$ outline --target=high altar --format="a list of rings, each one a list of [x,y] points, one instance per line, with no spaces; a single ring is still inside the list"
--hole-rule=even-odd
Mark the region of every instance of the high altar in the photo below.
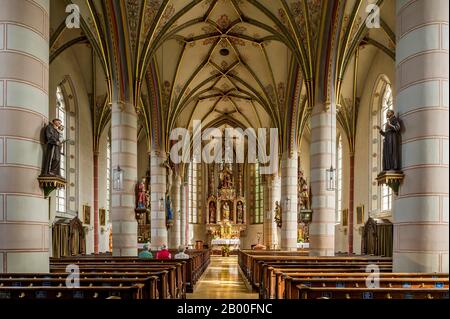
[[[207,202],[208,211],[207,218],[207,229],[213,251],[221,249],[224,246],[228,246],[232,250],[239,249],[240,241],[240,232],[246,229],[246,210],[245,199],[242,195],[242,173],[240,168],[238,172],[238,181],[236,186],[234,175],[230,164],[224,164],[219,172],[219,181],[217,189],[215,189],[214,174],[214,170],[210,170],[210,192]]]

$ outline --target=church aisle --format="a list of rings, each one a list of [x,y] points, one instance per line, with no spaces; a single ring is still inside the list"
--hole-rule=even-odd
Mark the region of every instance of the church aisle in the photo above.
[[[239,268],[236,255],[231,257],[211,257],[211,262],[203,277],[197,283],[194,292],[187,294],[187,299],[258,299],[258,294],[250,291],[245,284],[244,280],[239,272]]]

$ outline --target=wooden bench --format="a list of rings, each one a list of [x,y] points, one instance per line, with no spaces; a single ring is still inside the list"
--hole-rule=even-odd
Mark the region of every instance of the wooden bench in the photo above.
[[[177,277],[177,272],[175,267],[151,267],[135,265],[136,266],[108,265],[87,265],[79,264],[79,270],[80,278],[87,275],[92,277],[95,274],[115,274],[119,275],[126,273],[129,275],[133,273],[144,273],[148,276],[158,276],[161,282],[159,286],[160,296],[161,299],[166,299],[185,298],[182,286],[183,285]],[[64,273],[66,268],[63,266],[52,266],[50,270],[53,273]]]
[[[348,272],[365,272],[368,265],[376,265],[380,272],[392,272],[392,263],[385,261],[350,261],[345,259],[338,261],[320,261],[316,258],[315,260],[308,260],[270,261],[262,260],[257,262],[257,266],[255,266],[251,283],[254,288],[259,290],[262,287],[267,287],[268,283],[274,281],[274,271],[281,268],[286,270],[286,271],[298,269],[323,269],[324,272],[329,271],[338,272],[334,270],[339,268],[339,271]]]
[[[0,287],[0,299],[106,299],[112,296],[118,297],[121,299],[143,299],[143,285],[138,284],[127,287],[107,287],[99,286],[70,288],[66,287],[41,286],[21,287]]]
[[[300,291],[295,295],[302,299],[449,299],[449,292],[448,288],[368,288],[312,288],[301,285],[297,285],[296,288]]]
[[[275,283],[270,286],[267,293],[263,298],[278,299],[284,299],[286,289],[289,290],[289,284],[290,286],[289,278],[297,279],[307,281],[310,279],[322,279],[341,280],[341,279],[348,280],[363,280],[365,285],[365,281],[371,273],[364,272],[358,273],[359,272],[349,273],[323,273],[311,272],[307,273],[301,272],[285,272],[276,270],[275,273],[276,278]],[[395,273],[379,273],[378,275],[380,279],[396,279],[406,281],[409,279],[439,279],[448,280],[448,274],[438,273]]]
[[[312,288],[371,288],[367,286],[366,278],[361,277],[359,278],[332,278],[314,279],[294,278],[286,275],[285,282],[285,295],[284,299],[299,299],[301,295],[297,295],[301,292],[297,288],[299,285]],[[448,278],[415,278],[407,277],[405,278],[380,278],[377,282],[379,288],[448,288]],[[278,299],[283,299],[282,297]]]
[[[154,264],[167,264],[183,262],[187,264],[183,266],[183,295],[187,292],[192,292],[197,281],[206,269],[210,263],[210,250],[187,250],[186,253],[191,257],[187,260],[178,260],[172,259],[168,260],[148,259],[143,259],[135,257],[115,257],[109,256],[87,255],[73,257],[51,258],[51,264],[61,263],[68,264],[77,264],[81,263],[85,264],[90,263],[127,263],[142,263],[142,262]],[[171,251],[173,257],[177,251],[172,250]],[[154,255],[156,255],[155,251]]]
[[[154,276],[149,277],[133,278],[100,278],[96,277],[90,278],[79,278],[79,287],[129,287],[137,285],[142,285],[142,299],[158,299],[158,289],[157,285],[158,277]],[[36,278],[22,278],[19,277],[15,278],[0,278],[0,287],[66,287],[66,278],[50,278],[46,277]]]

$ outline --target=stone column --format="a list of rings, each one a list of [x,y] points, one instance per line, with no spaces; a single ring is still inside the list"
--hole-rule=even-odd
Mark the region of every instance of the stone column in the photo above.
[[[93,156],[93,189],[94,197],[93,201],[94,219],[94,254],[99,254],[99,172],[98,168],[99,164],[99,154],[98,150],[95,150]]]
[[[151,166],[150,170],[151,176],[151,245],[152,249],[157,249],[162,245],[168,245],[168,233],[166,225],[165,198],[166,188],[167,170],[163,164],[166,160],[166,154],[156,151],[152,151],[150,156]]]
[[[405,177],[398,194],[394,199],[393,211],[394,225],[393,270],[397,272],[449,272],[449,258],[448,253],[449,238],[448,217],[449,208],[448,193],[448,160],[449,145],[448,141],[449,119],[448,108],[449,104],[448,75],[448,18],[449,4],[447,0],[425,1],[427,0],[403,1],[397,0],[397,47],[396,54],[397,76],[397,111],[403,124],[402,143],[402,167]]]
[[[181,187],[181,200],[180,202],[181,206],[180,227],[180,244],[184,246],[186,246],[187,243],[186,238],[186,231],[187,213],[188,209],[187,208],[188,203],[187,190],[187,183],[183,183]]]
[[[172,227],[170,230],[170,247],[176,249],[181,245],[181,211],[180,213],[181,208],[180,203],[181,181],[181,177],[177,175],[174,179],[172,190],[172,201],[174,218],[174,222]]]
[[[298,178],[297,174],[298,168],[298,154],[296,150],[291,152],[293,153],[286,152],[282,155],[281,168],[281,200],[282,216],[281,239],[281,249],[286,250],[295,251],[297,247],[298,218],[297,214],[298,208]]]
[[[335,152],[336,150],[336,115],[334,106],[321,104],[314,107],[312,111],[311,120],[311,145],[310,149],[311,157],[311,176],[312,208],[313,212],[312,219],[310,226],[310,247],[312,255],[327,256],[334,255],[335,234],[335,201],[336,191],[328,191],[327,187],[326,170],[332,166],[336,168]]]
[[[137,256],[137,223],[135,215],[135,189],[137,181],[137,116],[134,107],[132,103],[114,102],[112,104],[111,146],[112,164],[113,171],[119,167],[123,170],[123,190],[112,189],[111,211],[113,239],[113,256]]]
[[[264,232],[264,245],[269,249],[275,248],[279,246],[278,239],[278,228],[276,223],[274,219],[275,213],[276,202],[280,203],[281,191],[281,178],[277,175],[273,175],[267,178],[267,182],[264,195],[265,203],[265,209]]]
[[[49,106],[48,84],[49,74],[49,1],[0,0],[0,204],[0,273],[11,272],[41,273],[49,271],[49,201],[45,199],[37,179],[41,172],[43,153],[45,149],[42,144],[41,132],[48,120]],[[52,92],[52,99],[57,92]]]

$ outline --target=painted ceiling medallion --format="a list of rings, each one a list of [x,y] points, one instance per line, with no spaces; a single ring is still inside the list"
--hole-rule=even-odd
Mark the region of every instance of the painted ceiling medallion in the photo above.
[[[229,49],[225,48],[224,48],[219,51],[222,56],[228,56],[230,52],[229,53]]]

